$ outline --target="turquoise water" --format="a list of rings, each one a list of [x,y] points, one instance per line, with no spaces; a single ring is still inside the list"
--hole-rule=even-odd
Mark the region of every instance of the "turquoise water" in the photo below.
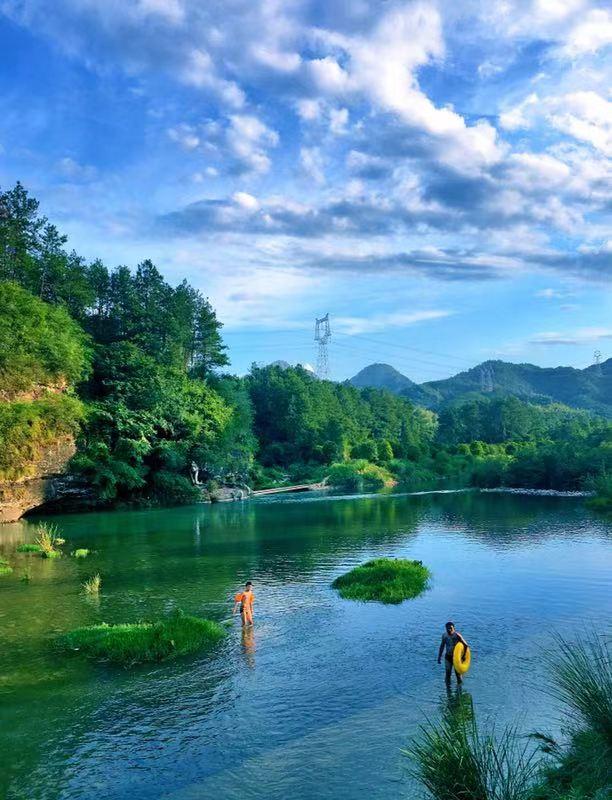
[[[589,626],[607,626],[610,615],[610,526],[573,498],[464,494],[335,498],[309,497],[163,510],[101,513],[54,518],[67,539],[66,551],[85,546],[96,552],[88,558],[48,560],[14,553],[16,545],[32,536],[32,525],[20,524],[0,528],[0,554],[15,566],[14,574],[0,579],[0,796],[13,800],[116,800],[189,799],[310,800],[415,797],[417,793],[400,750],[427,717],[435,718],[449,701],[436,655],[443,624],[451,618],[473,647],[474,660],[462,697],[480,722],[516,722],[522,730],[559,730],[558,710],[547,695],[542,653],[557,646],[556,631],[570,638]],[[52,644],[58,633],[82,624],[139,620],[157,616],[178,607],[219,620],[230,618],[233,594],[248,577],[256,584],[256,627],[245,637],[235,619],[225,642],[214,651],[169,663],[124,671],[58,653]],[[420,558],[434,573],[433,587],[419,598],[395,607],[341,600],[329,586],[337,575],[369,558],[382,555]],[[81,582],[98,571],[104,581],[99,601],[88,601],[79,590]],[[31,572],[30,584],[18,581],[26,564]]]

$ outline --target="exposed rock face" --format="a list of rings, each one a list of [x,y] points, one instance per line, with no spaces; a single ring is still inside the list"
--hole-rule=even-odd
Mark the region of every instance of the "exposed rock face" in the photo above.
[[[30,476],[14,481],[0,483],[0,523],[16,521],[26,513],[50,501],[56,500],[59,496],[69,490],[67,478],[64,473],[68,462],[75,452],[75,443],[73,437],[66,437],[45,450],[36,463],[34,472]]]

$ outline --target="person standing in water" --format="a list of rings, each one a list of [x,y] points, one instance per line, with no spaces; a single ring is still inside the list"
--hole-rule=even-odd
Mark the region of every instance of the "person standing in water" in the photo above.
[[[247,581],[245,585],[244,591],[238,592],[234,597],[235,602],[233,612],[235,614],[240,610],[242,626],[253,625],[253,605],[255,597],[252,588],[253,585],[251,581]]]
[[[455,630],[454,622],[448,621],[445,626],[445,632],[442,636],[438,654],[438,663],[440,665],[443,653],[445,653],[445,682],[450,685],[453,668],[453,656],[456,645],[461,642],[464,646],[464,650],[461,661],[465,661],[468,647],[467,643],[460,633]],[[455,670],[456,679],[458,685],[462,685],[462,676]]]

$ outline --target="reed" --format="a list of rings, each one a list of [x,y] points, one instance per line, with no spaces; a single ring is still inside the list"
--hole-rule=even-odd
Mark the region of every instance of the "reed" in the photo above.
[[[90,595],[98,595],[100,591],[102,582],[99,572],[93,576],[85,581],[82,585],[83,590],[85,594]]]

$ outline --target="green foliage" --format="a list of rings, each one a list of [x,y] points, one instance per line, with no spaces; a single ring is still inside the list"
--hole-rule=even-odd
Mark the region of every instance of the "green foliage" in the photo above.
[[[36,530],[36,544],[39,546],[42,557],[47,558],[56,558],[62,555],[60,548],[66,541],[60,535],[56,525],[44,523],[38,523]]]
[[[34,543],[23,543],[17,546],[16,551],[20,553],[40,553],[42,552],[40,544]]]
[[[319,380],[304,369],[274,365],[263,368],[253,367],[246,381],[254,413],[254,430],[260,445],[258,457],[263,466],[287,467],[294,463],[328,464],[346,459],[350,454],[365,453],[368,460],[387,460],[391,453],[401,457],[412,447],[427,447],[435,432],[435,415],[383,390],[368,389],[361,391],[349,385]]]
[[[415,764],[413,772],[435,800],[529,800],[537,768],[533,748],[521,741],[513,729],[504,729],[497,737],[494,732],[484,735],[479,732],[474,720],[466,721],[457,720],[452,714],[446,714],[439,726],[430,725],[422,728],[420,737],[403,753],[412,759]]]
[[[219,642],[225,635],[223,627],[215,622],[177,613],[167,619],[154,622],[112,625],[103,624],[76,629],[60,638],[61,647],[71,650],[77,650],[92,658],[127,666],[148,662],[156,662],[188,654],[204,647],[209,647]]]
[[[533,791],[531,800],[608,800],[612,783],[612,750],[608,742],[599,734],[592,730],[585,730],[574,733],[567,748],[548,741],[547,749],[551,749],[555,758],[552,764],[545,765],[540,781]]]
[[[84,415],[83,405],[78,399],[69,395],[57,394],[50,394],[32,401],[0,402],[0,480],[14,480],[30,474],[36,461],[44,450],[63,438],[75,434]]]
[[[563,703],[574,723],[580,729],[590,729],[601,735],[612,749],[612,652],[609,642],[594,632],[580,638],[576,642],[571,644],[558,637],[560,646],[557,652],[548,658],[549,665],[553,679],[552,694]]]
[[[83,558],[87,557],[90,553],[90,550],[86,548],[77,548],[74,552],[73,554],[75,558]]]
[[[39,385],[65,385],[78,382],[88,367],[89,354],[86,335],[64,308],[52,306],[35,297],[15,283],[0,282],[0,372],[0,385],[5,398],[15,393],[27,391]]]
[[[334,464],[327,470],[328,485],[348,491],[376,491],[393,484],[393,478],[390,472],[384,468],[361,459]]]
[[[0,558],[0,576],[3,576],[7,575],[12,574],[13,570],[12,568],[6,560]]]
[[[398,604],[404,601],[418,596],[428,588],[431,573],[421,562],[402,559],[379,558],[366,563],[335,579],[332,585],[344,599],[381,602],[387,604]]]

